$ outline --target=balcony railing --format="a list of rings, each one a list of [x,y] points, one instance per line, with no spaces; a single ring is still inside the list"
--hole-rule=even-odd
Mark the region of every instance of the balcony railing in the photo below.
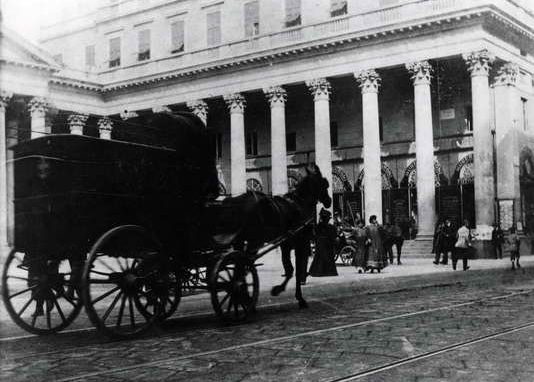
[[[534,25],[534,17],[532,13],[517,5],[514,0],[413,0],[398,5],[358,14],[353,14],[331,19],[327,21],[285,29],[281,31],[259,35],[206,48],[149,60],[142,65],[149,66],[141,72],[155,74],[190,67],[207,64],[215,61],[236,59],[248,55],[277,50],[304,44],[312,44],[316,41],[331,40],[337,37],[362,34],[367,31],[382,27],[407,25],[418,20],[429,20],[443,16],[455,17],[469,12],[473,13],[483,9],[494,8],[514,18],[527,27]],[[138,65],[123,63],[122,68],[110,70],[104,67],[100,75],[103,83],[126,81],[138,77],[139,73]]]

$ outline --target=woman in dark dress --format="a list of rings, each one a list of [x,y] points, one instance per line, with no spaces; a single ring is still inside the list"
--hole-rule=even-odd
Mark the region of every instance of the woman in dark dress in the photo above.
[[[320,212],[320,220],[316,228],[316,240],[315,255],[309,270],[309,275],[314,277],[331,276],[336,276],[338,275],[335,262],[334,248],[337,234],[334,226],[328,223],[332,214],[328,210],[322,209]]]

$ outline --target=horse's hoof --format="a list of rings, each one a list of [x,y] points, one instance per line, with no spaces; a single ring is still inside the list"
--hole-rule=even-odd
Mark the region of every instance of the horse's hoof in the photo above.
[[[277,296],[282,292],[284,291],[284,287],[279,285],[275,286],[271,289],[271,295],[273,296]]]
[[[309,307],[306,301],[304,300],[299,300],[299,308],[302,309],[307,309]]]

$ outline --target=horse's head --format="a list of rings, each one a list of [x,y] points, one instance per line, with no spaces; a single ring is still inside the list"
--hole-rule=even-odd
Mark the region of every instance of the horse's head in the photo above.
[[[310,201],[310,203],[315,205],[317,202],[321,202],[325,208],[329,208],[331,206],[332,200],[328,192],[329,184],[328,180],[322,176],[321,172],[319,168],[315,163],[306,167],[306,176],[301,183],[301,193],[306,195]]]

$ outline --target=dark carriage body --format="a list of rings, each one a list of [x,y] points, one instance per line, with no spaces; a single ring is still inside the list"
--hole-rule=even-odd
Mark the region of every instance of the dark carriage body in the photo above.
[[[209,193],[217,186],[215,165],[210,150],[210,140],[204,126],[193,115],[185,114],[180,116],[161,115],[154,117],[146,131],[154,136],[151,143],[162,142],[159,146],[73,135],[51,135],[21,143],[12,148],[14,153],[15,193],[15,248],[20,251],[36,253],[46,256],[68,257],[74,254],[85,254],[99,236],[111,228],[125,224],[137,224],[154,233],[164,246],[171,248],[176,247],[188,230],[187,224],[193,218],[190,214],[198,214]]]

